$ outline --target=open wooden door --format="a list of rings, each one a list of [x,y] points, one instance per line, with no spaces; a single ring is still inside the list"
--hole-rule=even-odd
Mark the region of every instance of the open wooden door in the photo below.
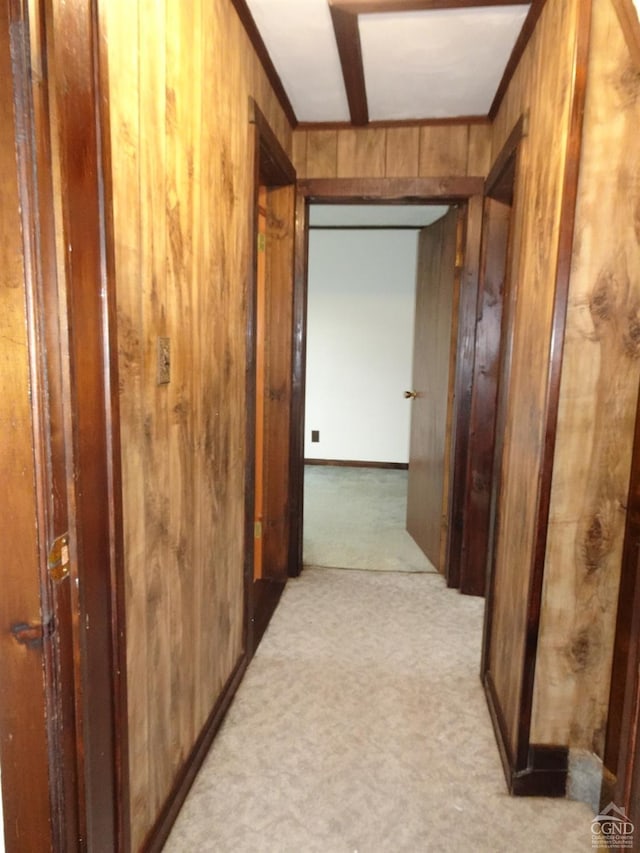
[[[448,491],[449,427],[454,377],[457,334],[457,310],[459,295],[459,275],[456,267],[461,251],[462,233],[460,211],[452,207],[444,217],[422,230],[419,235],[413,365],[413,389],[409,394],[412,406],[407,511],[407,530],[438,571],[445,571],[443,555],[448,525]]]

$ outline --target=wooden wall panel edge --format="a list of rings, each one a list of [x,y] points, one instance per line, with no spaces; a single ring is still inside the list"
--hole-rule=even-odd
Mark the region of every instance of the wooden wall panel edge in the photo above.
[[[112,201],[113,197],[109,95],[108,47],[105,41],[106,27],[100,0],[93,4],[92,24],[96,58],[94,65],[95,84],[98,95],[96,109],[100,163],[99,178],[104,216],[102,235],[102,262],[104,271],[107,319],[105,334],[106,393],[109,401],[107,408],[108,429],[109,507],[111,581],[112,639],[115,723],[116,727],[116,813],[118,850],[127,851],[131,845],[127,679],[127,666],[123,508],[119,395],[115,247],[115,228]]]
[[[534,550],[530,574],[527,609],[527,626],[524,654],[517,742],[516,770],[528,767],[538,636],[539,632],[556,435],[558,417],[565,327],[566,323],[582,142],[583,121],[586,101],[586,89],[589,54],[592,2],[580,2],[578,6],[576,35],[573,53],[571,89],[569,108],[569,125],[566,144],[554,289],[554,298],[544,417],[544,441],[541,457],[541,472],[538,484]]]

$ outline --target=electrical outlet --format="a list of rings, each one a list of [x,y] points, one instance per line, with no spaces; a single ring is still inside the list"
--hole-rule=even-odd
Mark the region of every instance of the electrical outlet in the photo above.
[[[157,342],[157,385],[170,383],[170,338],[166,337],[158,337]]]
[[[319,442],[320,440],[320,435],[319,430],[312,430],[311,433],[311,441],[315,443]]]

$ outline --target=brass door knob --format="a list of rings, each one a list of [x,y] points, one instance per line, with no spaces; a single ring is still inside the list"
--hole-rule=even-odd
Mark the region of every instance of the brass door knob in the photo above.
[[[415,391],[408,391],[408,390],[404,392],[404,397],[407,399],[415,399],[418,395],[419,394]]]

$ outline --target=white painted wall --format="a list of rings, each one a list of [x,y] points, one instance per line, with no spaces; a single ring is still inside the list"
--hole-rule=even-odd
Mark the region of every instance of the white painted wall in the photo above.
[[[409,449],[410,403],[402,396],[411,383],[417,249],[417,230],[315,230],[310,230],[305,438],[305,456],[309,458],[407,463]],[[311,430],[320,430],[320,443],[311,443]]]

